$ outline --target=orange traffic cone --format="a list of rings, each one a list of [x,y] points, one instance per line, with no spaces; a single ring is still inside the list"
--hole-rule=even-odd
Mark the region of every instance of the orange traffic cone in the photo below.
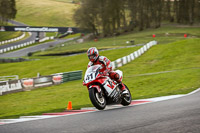
[[[72,110],[72,102],[70,101],[69,100],[67,110]]]

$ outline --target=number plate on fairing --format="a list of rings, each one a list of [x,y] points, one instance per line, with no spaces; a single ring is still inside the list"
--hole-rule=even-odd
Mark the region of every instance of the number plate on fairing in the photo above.
[[[87,69],[85,74],[84,81],[86,84],[96,79],[97,75],[99,74],[99,70],[101,66],[99,65],[94,65],[96,66],[92,66]]]
[[[85,83],[88,83],[94,80],[95,80],[96,76],[95,77],[95,73],[90,73],[92,74],[88,74],[85,79]]]

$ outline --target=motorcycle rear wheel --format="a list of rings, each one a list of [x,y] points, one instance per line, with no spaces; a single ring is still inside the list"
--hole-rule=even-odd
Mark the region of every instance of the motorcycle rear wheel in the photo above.
[[[128,94],[125,95],[122,99],[121,105],[122,104],[124,106],[129,106],[127,105],[131,104],[132,99],[130,91],[128,87],[124,84],[127,90],[128,90]]]
[[[97,109],[102,110],[106,107],[106,100],[104,96],[102,95],[101,97],[100,95],[96,88],[91,88],[89,91],[89,96],[92,103]]]

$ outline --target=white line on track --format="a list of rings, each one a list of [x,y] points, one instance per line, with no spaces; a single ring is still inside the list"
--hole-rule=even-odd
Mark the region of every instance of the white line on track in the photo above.
[[[68,115],[68,113],[60,115],[46,115],[30,116],[22,116],[18,119],[0,119],[0,126],[5,124],[9,124],[14,123],[23,122],[35,120],[38,120],[52,118],[61,117],[69,115],[74,115],[88,113],[99,111],[97,110],[93,107],[91,108],[82,108],[82,110],[87,110],[83,112],[81,110],[74,113],[69,113]],[[185,96],[191,95],[198,92],[199,90],[200,92],[200,88],[197,89],[190,93],[181,95],[177,95],[165,96],[153,98],[143,99],[137,100],[133,100],[132,103],[135,103],[129,106],[135,106],[145,104],[156,102],[168,100],[178,98]],[[109,110],[112,109],[125,107],[126,106],[118,105],[110,105],[105,108],[105,110]]]

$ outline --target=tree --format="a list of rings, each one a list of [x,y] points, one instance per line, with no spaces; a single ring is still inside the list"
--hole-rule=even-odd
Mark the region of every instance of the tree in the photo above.
[[[195,16],[194,10],[195,4],[195,0],[189,0],[191,1],[187,0],[189,5],[189,15],[188,13],[189,17],[189,21],[188,19],[190,25],[193,25],[194,21],[194,17],[195,19],[194,15]]]
[[[17,12],[16,7],[15,0],[0,0],[0,23],[6,23],[8,19],[14,19],[16,15]]]
[[[80,26],[80,28],[86,29],[90,30],[96,37],[98,34],[97,26],[98,20],[98,10],[95,9],[97,9],[95,5],[96,5],[94,1],[92,0],[84,0],[82,6],[78,9],[75,11],[74,19],[76,23],[76,24]]]
[[[190,24],[192,25],[195,21],[200,20],[200,0],[143,0],[82,0],[81,7],[76,11],[75,16],[75,20],[80,27],[84,27],[92,31],[94,35],[98,35],[99,31],[105,36],[111,36],[119,33],[137,28],[140,30],[144,30],[146,28],[151,28],[149,27],[157,28],[161,26],[162,20],[173,22],[174,20],[178,23],[186,24]]]

